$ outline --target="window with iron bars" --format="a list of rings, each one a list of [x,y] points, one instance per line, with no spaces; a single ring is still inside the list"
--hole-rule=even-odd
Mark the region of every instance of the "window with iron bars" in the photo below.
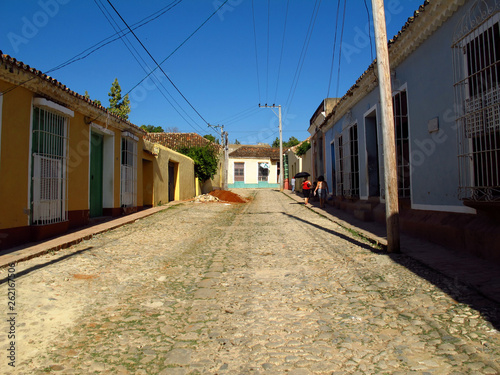
[[[394,115],[395,135],[396,145],[397,167],[398,194],[400,198],[410,198],[410,167],[409,144],[409,133],[407,95],[406,90],[403,90],[393,95],[393,107]]]
[[[137,141],[131,138],[126,137],[122,137],[121,148],[121,207],[135,207],[137,204]]]
[[[500,201],[500,32],[498,7],[490,1],[475,2],[458,26],[453,45],[453,56],[455,87],[455,103],[457,111],[456,123],[457,127],[459,174],[459,198],[474,201]],[[473,16],[474,22],[469,21]]]
[[[32,179],[31,190],[31,224],[36,225],[47,225],[67,220],[67,120],[66,117],[41,108],[33,107],[32,148],[31,147],[32,162],[31,175]]]

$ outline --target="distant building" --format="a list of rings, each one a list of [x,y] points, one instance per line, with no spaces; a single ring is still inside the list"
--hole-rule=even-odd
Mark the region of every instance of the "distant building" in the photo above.
[[[272,148],[268,146],[252,145],[239,145],[237,149],[229,153],[228,180],[228,188],[279,188],[278,178],[279,174],[279,158],[280,160],[279,148]]]
[[[200,181],[200,186],[197,188],[203,193],[207,193],[215,189],[219,189],[223,187],[224,165],[224,155],[223,148],[220,144],[212,142],[196,133],[147,133],[145,139],[151,142],[159,144],[175,151],[185,147],[203,147],[207,146],[214,147],[219,154],[219,162],[218,171],[212,179],[204,182]]]

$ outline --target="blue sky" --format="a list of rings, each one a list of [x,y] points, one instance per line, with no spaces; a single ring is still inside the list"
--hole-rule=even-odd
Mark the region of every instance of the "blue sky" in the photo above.
[[[237,139],[242,143],[253,144],[260,142],[271,143],[278,135],[278,119],[271,109],[259,108],[259,104],[282,105],[284,141],[293,136],[301,140],[306,138],[310,118],[324,97],[343,96],[375,58],[373,31],[368,32],[368,17],[364,0],[346,0],[345,22],[342,30],[344,1],[337,18],[338,0],[229,0],[216,12],[225,0],[175,0],[155,1],[109,0],[130,26],[154,14],[159,17],[133,31],[158,63],[171,56],[160,66],[190,104],[189,105],[159,69],[130,92],[132,109],[128,119],[136,125],[150,124],[167,128],[177,128],[182,132],[218,135],[218,130],[208,127],[206,123],[225,126],[231,142]],[[37,69],[47,72],[116,33],[110,21],[122,29],[127,28],[106,0],[18,0],[1,2],[0,9],[0,50]],[[82,95],[87,90],[92,99],[99,99],[105,106],[109,105],[107,94],[114,79],[118,78],[124,94],[139,83],[156,65],[133,35],[127,34],[128,49],[122,39],[115,40],[82,59],[48,74]],[[385,1],[388,36],[393,37],[424,0],[391,0]],[[371,0],[367,4],[371,21]],[[191,36],[206,21],[204,25]]]

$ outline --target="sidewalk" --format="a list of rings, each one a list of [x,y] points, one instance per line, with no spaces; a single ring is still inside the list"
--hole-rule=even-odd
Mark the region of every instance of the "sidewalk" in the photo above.
[[[136,213],[114,219],[109,220],[102,223],[85,227],[81,229],[77,229],[65,235],[44,241],[26,244],[5,250],[0,251],[0,268],[4,268],[11,264],[27,260],[53,251],[57,251],[71,246],[80,242],[91,238],[95,235],[114,229],[127,224],[132,223],[139,219],[143,218],[164,210],[180,202],[171,202],[165,205],[142,210]]]
[[[401,233],[400,237],[401,247],[401,253],[406,255],[449,277],[456,282],[459,281],[475,290],[484,296],[500,304],[500,267],[494,263],[478,258],[470,254],[451,250],[438,245],[405,235]],[[385,248],[387,244],[385,224],[377,222],[364,222],[345,212],[327,204],[325,208],[319,208],[319,202],[311,202],[308,208],[324,216],[343,227],[358,233],[372,243],[380,245]],[[293,194],[288,189],[283,192],[292,199],[303,204],[304,199],[301,195]]]

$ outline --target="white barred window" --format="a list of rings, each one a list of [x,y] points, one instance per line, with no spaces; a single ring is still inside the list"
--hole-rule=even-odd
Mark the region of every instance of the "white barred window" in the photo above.
[[[456,120],[458,136],[459,181],[459,198],[476,201],[500,201],[500,25],[500,16],[496,2],[491,0],[482,0],[474,3],[457,26],[453,44],[453,54],[455,90],[455,102],[457,110]]]
[[[55,223],[67,220],[67,118],[51,111],[40,108],[34,106],[33,113],[32,142],[32,159],[31,222],[36,225],[43,225]]]
[[[357,124],[353,124],[344,129],[342,134],[336,137],[336,152],[337,174],[336,178],[337,182],[337,194],[349,198],[359,198],[359,161],[358,138],[358,131]]]
[[[137,138],[128,132],[125,132],[121,144],[121,207],[135,207],[137,204]]]

